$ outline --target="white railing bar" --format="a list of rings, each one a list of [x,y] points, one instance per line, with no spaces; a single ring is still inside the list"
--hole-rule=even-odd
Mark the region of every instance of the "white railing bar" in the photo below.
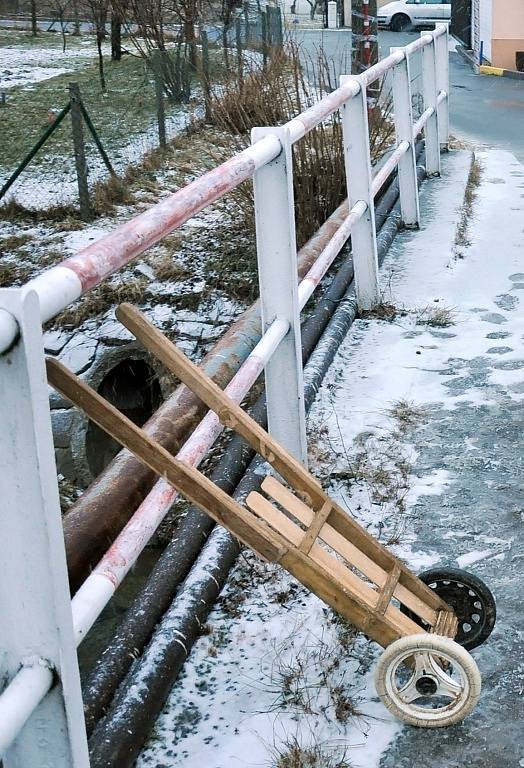
[[[0,696],[0,758],[6,753],[36,708],[51,688],[54,677],[53,672],[44,660],[37,660],[30,666],[23,666]]]
[[[400,160],[410,148],[410,143],[405,140],[400,143],[393,152],[374,177],[372,181],[372,190],[373,196],[377,195],[384,185],[393,171],[397,166]]]
[[[367,206],[364,201],[360,201],[355,204],[350,212],[329,242],[316,261],[299,285],[298,293],[300,309],[303,309],[309,299],[317,286],[350,236],[352,227],[366,212]]]
[[[422,130],[430,117],[434,114],[435,110],[433,107],[429,107],[424,111],[416,122],[413,127],[413,138],[415,139]]]
[[[267,136],[146,211],[84,249],[61,264],[46,271],[27,283],[25,287],[36,291],[40,299],[42,324],[50,320],[85,293],[181,225],[204,208],[252,176],[256,170],[276,158],[282,149],[280,143],[275,137]],[[359,89],[354,82],[349,82],[323,98],[315,105],[286,124],[292,144],[296,142],[357,94]],[[364,85],[369,85],[399,63],[407,55],[432,43],[435,38],[445,33],[447,28],[443,24],[432,33],[425,34],[405,48],[383,59],[360,76]],[[16,339],[18,329],[13,317],[0,307],[0,354],[6,351]]]

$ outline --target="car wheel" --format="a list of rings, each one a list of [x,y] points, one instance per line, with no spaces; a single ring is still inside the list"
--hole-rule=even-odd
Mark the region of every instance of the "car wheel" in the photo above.
[[[391,30],[395,32],[402,32],[410,26],[411,22],[410,18],[406,15],[401,13],[394,16],[391,21]]]

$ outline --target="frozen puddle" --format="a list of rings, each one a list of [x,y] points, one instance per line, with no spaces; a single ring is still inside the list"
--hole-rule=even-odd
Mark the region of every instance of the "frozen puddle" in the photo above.
[[[519,475],[523,466],[515,447],[522,434],[521,412],[524,393],[524,318],[519,304],[524,286],[524,202],[513,171],[517,163],[509,153],[495,151],[479,154],[484,170],[468,233],[469,244],[456,251],[455,236],[472,154],[456,152],[444,158],[442,179],[424,183],[422,200],[423,220],[421,231],[398,236],[382,268],[383,300],[405,310],[391,322],[372,318],[357,320],[332,365],[309,418],[312,466],[342,505],[416,570],[444,564],[471,568],[491,585],[499,599],[500,624],[477,658],[485,680],[481,705],[465,723],[443,733],[404,728],[387,713],[375,696],[371,675],[379,649],[359,636],[351,638],[329,609],[277,567],[263,565],[250,554],[240,560],[203,637],[198,641],[136,766],[227,768],[288,765],[279,760],[290,744],[318,748],[332,760],[317,765],[363,768],[412,768],[424,753],[424,768],[461,765],[466,742],[471,766],[493,768],[505,748],[503,764],[518,765],[518,729],[522,720],[513,667],[523,655],[520,633],[513,625],[520,615],[520,594],[511,577],[524,563]],[[452,324],[447,327],[420,324],[429,306],[451,309]],[[499,741],[489,737],[494,722]],[[504,184],[491,184],[493,178],[506,180]]]

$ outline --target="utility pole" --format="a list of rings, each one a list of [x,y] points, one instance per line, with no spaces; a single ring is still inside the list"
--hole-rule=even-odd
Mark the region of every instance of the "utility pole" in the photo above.
[[[374,64],[378,61],[377,8],[377,0],[353,0],[352,5],[353,56],[352,66],[353,74],[359,74]]]

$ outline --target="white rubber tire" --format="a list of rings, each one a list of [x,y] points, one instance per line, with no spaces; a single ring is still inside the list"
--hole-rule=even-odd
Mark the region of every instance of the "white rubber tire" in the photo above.
[[[468,651],[448,637],[425,633],[404,637],[390,644],[380,656],[375,672],[375,687],[380,698],[388,710],[401,720],[413,726],[427,728],[440,728],[449,726],[462,721],[475,707],[479,699],[481,690],[481,676],[476,663]],[[410,653],[420,652],[439,655],[451,661],[460,671],[463,683],[461,693],[454,705],[440,709],[424,709],[419,706],[405,702],[395,694],[395,689],[391,682],[391,677],[401,660],[409,657]]]

